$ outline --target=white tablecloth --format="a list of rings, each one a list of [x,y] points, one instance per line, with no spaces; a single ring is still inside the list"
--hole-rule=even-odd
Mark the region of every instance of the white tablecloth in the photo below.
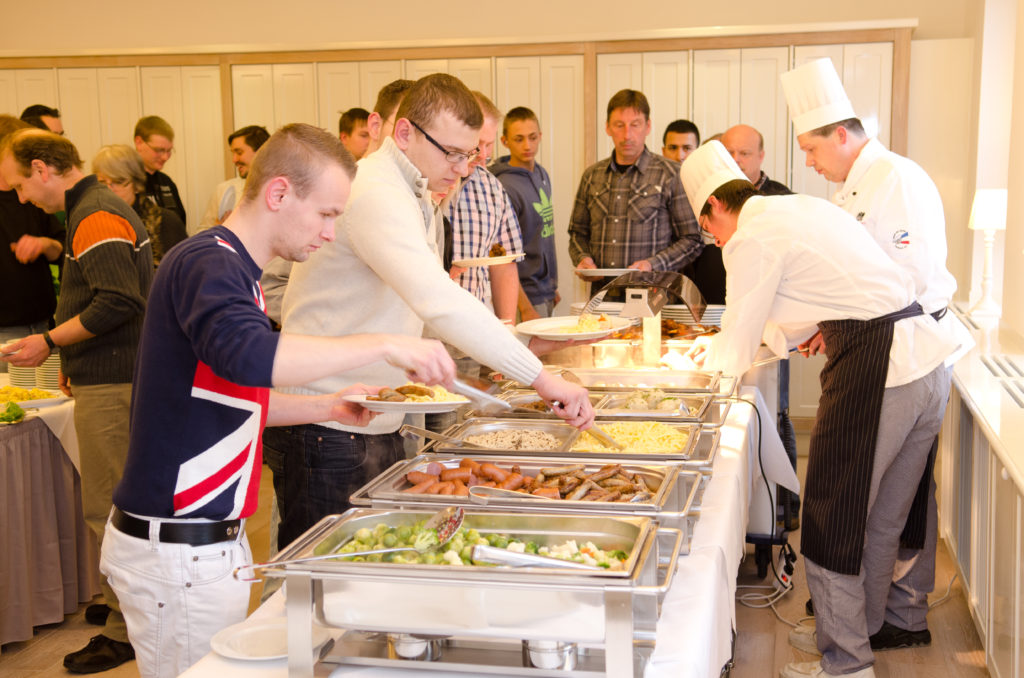
[[[674,583],[666,597],[657,629],[657,644],[646,674],[648,678],[717,678],[731,655],[731,637],[735,622],[735,595],[738,566],[743,556],[749,503],[753,484],[762,482],[755,456],[757,452],[756,420],[751,407],[735,402],[722,429],[722,436],[712,475],[703,494],[700,519],[694,528],[690,554],[680,557]],[[230,660],[211,653],[182,675],[188,678],[219,678],[242,675],[253,678],[284,678],[287,674],[287,660],[253,661]],[[333,677],[425,678],[437,673],[412,670],[341,665],[329,673]],[[762,415],[763,451],[766,470],[785,459],[781,444],[767,444],[778,439],[774,429],[774,418]],[[284,596],[280,591],[250,616],[249,620],[284,615]],[[754,400],[757,390],[746,386],[741,392],[742,398]],[[327,675],[330,667],[319,665],[317,675]]]
[[[30,410],[26,417],[40,417],[60,442],[76,470],[80,472],[80,461],[79,448],[73,420],[74,410],[74,399],[65,399],[62,395],[60,402]],[[9,385],[9,374],[0,372],[0,387]]]

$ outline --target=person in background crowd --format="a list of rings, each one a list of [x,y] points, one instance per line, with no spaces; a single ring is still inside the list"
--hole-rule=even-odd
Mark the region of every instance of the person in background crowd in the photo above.
[[[362,108],[354,107],[344,112],[339,119],[339,138],[345,146],[357,161],[367,153],[371,139],[368,127],[369,112]]]
[[[496,106],[482,92],[473,92],[485,117],[477,147],[478,153],[470,162],[471,172],[453,191],[448,201],[447,214],[451,222],[453,237],[453,257],[454,261],[489,257],[491,249],[497,244],[505,254],[519,254],[524,251],[518,220],[500,181],[485,168],[493,151],[497,131],[502,116]],[[501,320],[515,321],[519,292],[518,268],[514,261],[489,266],[451,267],[450,276],[486,305],[490,306]]]
[[[667,126],[663,135],[663,141],[662,156],[680,163],[700,145],[700,135],[697,126],[689,120],[679,119],[672,122]]]
[[[503,121],[501,142],[511,153],[500,158],[488,168],[503,185],[519,222],[526,257],[517,263],[520,286],[518,308],[522,320],[530,320],[541,316],[550,317],[560,298],[557,290],[558,276],[554,232],[554,220],[551,183],[548,173],[536,160],[542,136],[536,114],[527,107],[515,107],[507,113]]]
[[[413,85],[415,81],[404,79],[398,79],[386,85],[380,90],[373,110],[368,117],[367,124],[370,140],[366,154],[376,151],[383,145],[385,139],[391,136],[394,129],[395,115],[400,104],[405,95]]]
[[[64,130],[58,109],[49,107],[41,104],[27,106],[20,116],[21,120],[36,128],[47,130],[62,136],[64,135]]]
[[[740,375],[747,371],[762,340],[778,356],[808,339],[817,330],[826,335],[829,359],[822,371],[822,395],[811,440],[804,494],[801,540],[807,578],[817,611],[817,647],[824,652],[820,662],[794,662],[783,667],[780,678],[875,677],[868,635],[874,619],[880,626],[900,539],[932,441],[940,428],[951,378],[943,363],[956,347],[915,300],[911,277],[890,260],[854,218],[827,201],[809,196],[759,196],[721,144],[714,142],[702,147],[683,163],[682,177],[704,227],[723,249],[730,282],[721,333],[698,339],[690,354],[700,367]]]
[[[729,128],[722,135],[721,142],[729,152],[740,168],[761,195],[787,195],[793,192],[782,183],[770,179],[762,169],[765,156],[763,137],[759,131],[750,126],[740,124]]]
[[[806,153],[806,164],[831,182],[843,183],[831,201],[856,219],[883,252],[913,279],[916,297],[925,311],[937,320],[945,336],[960,347],[946,362],[947,375],[951,374],[953,362],[974,345],[972,337],[945,311],[958,284],[946,267],[947,249],[943,208],[940,195],[925,171],[911,160],[885,149],[881,142],[867,135],[830,60],[826,58],[813,61],[780,76],[799,146]],[[871,649],[880,650],[929,645],[932,637],[927,627],[928,593],[933,590],[937,536],[937,510],[933,469],[938,443],[935,436],[900,542],[889,587],[871,590],[878,599],[868,599],[868,628]],[[800,629],[791,634],[790,642],[800,647],[823,648],[822,644]],[[808,344],[811,354],[827,348],[819,334]],[[942,394],[943,404],[948,394],[948,384]]]
[[[147,176],[146,192],[159,206],[176,211],[183,224],[187,224],[186,212],[175,182],[161,170],[170,159],[173,153],[174,132],[170,124],[159,116],[145,116],[138,121],[134,130],[134,145],[142,159]]]
[[[569,225],[570,255],[577,268],[629,268],[645,271],[678,271],[698,256],[703,248],[698,226],[679,177],[679,166],[670,160],[652,153],[644,146],[651,129],[648,99],[640,91],[625,89],[614,94],[607,106],[606,133],[612,138],[615,147],[611,157],[600,161],[585,170],[580,182]],[[599,289],[603,282],[596,282],[592,288]]]
[[[98,180],[109,187],[114,194],[132,207],[142,220],[149,235],[152,248],[154,264],[158,265],[165,253],[187,237],[185,226],[174,211],[157,206],[145,192],[146,176],[140,156],[134,149],[126,145],[109,145],[101,148],[92,161],[92,169]]]
[[[300,261],[334,238],[335,221],[345,206],[355,162],[336,137],[310,125],[292,123],[271,136],[254,160],[243,200],[223,224],[190,238],[167,255],[155,278],[137,361],[130,447],[122,481],[117,486],[100,565],[121,598],[142,677],[176,677],[210,650],[210,639],[219,630],[246,618],[251,585],[232,576],[234,568],[252,563],[243,523],[257,508],[261,461],[260,434],[265,424],[289,424],[328,419],[359,427],[369,423],[373,414],[343,398],[350,393],[372,393],[379,389],[359,385],[313,398],[272,392],[271,386],[303,383],[381,360],[428,383],[449,382],[454,375],[453,363],[438,343],[411,337],[382,335],[311,337],[272,332],[259,291],[260,266],[275,256]]]
[[[64,267],[55,328],[5,345],[3,360],[17,366],[37,366],[60,347],[61,391],[76,399],[74,418],[81,463],[82,497],[84,517],[102,544],[114,487],[120,479],[128,448],[129,411],[135,358],[154,267],[149,235],[135,211],[92,176],[84,176],[78,151],[68,139],[52,133],[28,128],[7,136],[0,151],[0,177],[18,193],[19,198],[51,213],[66,211],[68,253]],[[74,673],[92,673],[107,670],[135,658],[116,596],[105,579],[101,583],[108,612],[98,605],[85,616],[103,624],[103,630],[83,648],[64,657],[64,666]]]
[[[50,265],[60,261],[63,250],[66,232],[61,222],[34,205],[21,202],[16,193],[0,177],[0,289],[17,290],[17,294],[4,294],[0,303],[0,345],[19,338],[40,333],[49,328],[56,306],[56,298]],[[0,115],[0,147],[7,135],[31,125],[9,115]],[[0,372],[7,372],[7,362],[0,362]]]
[[[589,426],[594,415],[586,390],[545,371],[536,356],[489,311],[443,271],[436,230],[439,226],[430,192],[446,192],[471,171],[470,161],[476,156],[483,116],[477,99],[456,77],[434,73],[419,80],[401,101],[392,136],[385,139],[382,148],[362,159],[336,239],[294,267],[285,296],[283,335],[312,333],[328,335],[375,332],[381,327],[419,338],[427,324],[433,333],[471,356],[523,384],[532,384],[542,399],[564,403],[553,410],[574,425]],[[279,542],[288,543],[325,515],[347,510],[350,493],[406,455],[398,431],[403,415],[382,414],[366,430],[330,422],[276,429],[274,448],[284,453],[287,482]],[[286,390],[297,394],[324,394],[358,381],[398,386],[405,381],[402,372],[379,364]],[[550,350],[551,344],[530,342],[536,350]]]
[[[189,233],[190,235],[222,223],[241,199],[245,180],[248,175],[253,158],[260,147],[271,136],[263,126],[250,125],[232,132],[228,137],[228,143],[232,156],[232,161],[239,175],[218,184],[195,231]]]

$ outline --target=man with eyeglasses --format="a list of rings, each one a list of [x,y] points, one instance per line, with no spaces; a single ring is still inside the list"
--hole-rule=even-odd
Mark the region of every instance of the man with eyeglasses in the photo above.
[[[651,131],[650,108],[643,92],[625,89],[614,94],[607,106],[606,132],[614,142],[613,155],[590,166],[581,178],[569,225],[571,258],[578,269],[613,268],[629,268],[645,271],[679,271],[699,255],[703,247],[698,225],[689,204],[679,176],[679,165],[648,150],[644,141]]]
[[[433,334],[516,381],[532,385],[547,403],[560,402],[553,410],[574,426],[591,426],[594,414],[585,389],[568,383],[544,369],[534,353],[552,349],[553,342],[532,342],[529,349],[471,294],[452,281],[441,264],[431,192],[448,192],[459,179],[468,175],[477,152],[483,115],[471,91],[455,77],[438,73],[423,77],[407,92],[397,112],[394,130],[378,151],[362,158],[335,241],[329,242],[293,268],[283,305],[283,333],[335,336],[379,332],[420,336],[427,325]],[[296,538],[321,517],[349,509],[348,497],[368,480],[406,456],[398,430],[404,415],[386,412],[362,429],[329,422],[275,429],[267,444],[284,453],[286,486],[279,544]],[[329,394],[358,382],[397,386],[406,382],[405,373],[382,362],[284,391],[301,394]]]
[[[146,192],[159,206],[175,211],[187,226],[186,213],[176,185],[170,177],[161,171],[173,154],[174,131],[168,122],[159,116],[147,116],[140,119],[135,126],[134,135],[135,148],[142,158],[147,177]]]

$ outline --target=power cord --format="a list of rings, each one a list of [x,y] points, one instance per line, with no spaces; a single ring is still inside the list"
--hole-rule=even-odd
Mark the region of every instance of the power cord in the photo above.
[[[959,573],[955,572],[949,582],[945,594],[941,597],[928,605],[928,609],[930,610],[945,602],[950,598],[952,587],[959,575]]]

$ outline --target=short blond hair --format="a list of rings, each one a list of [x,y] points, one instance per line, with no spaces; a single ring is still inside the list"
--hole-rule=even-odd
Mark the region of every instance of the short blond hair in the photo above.
[[[147,141],[154,135],[158,135],[163,136],[173,143],[174,139],[174,131],[170,124],[162,118],[154,115],[141,118],[137,123],[134,130],[134,137],[140,137],[143,141]]]
[[[328,133],[323,129],[304,123],[292,123],[281,128],[266,141],[255,154],[245,183],[243,199],[247,201],[256,200],[265,184],[276,177],[286,177],[294,188],[297,196],[302,199],[313,189],[325,166],[332,164],[338,164],[350,179],[354,178],[356,171],[355,160],[337,136]]]
[[[408,92],[397,110],[396,119],[405,118],[425,128],[431,125],[437,117],[446,112],[450,113],[457,121],[474,130],[479,130],[483,123],[483,115],[479,104],[471,91],[456,77],[441,73],[435,73],[422,77]]]

